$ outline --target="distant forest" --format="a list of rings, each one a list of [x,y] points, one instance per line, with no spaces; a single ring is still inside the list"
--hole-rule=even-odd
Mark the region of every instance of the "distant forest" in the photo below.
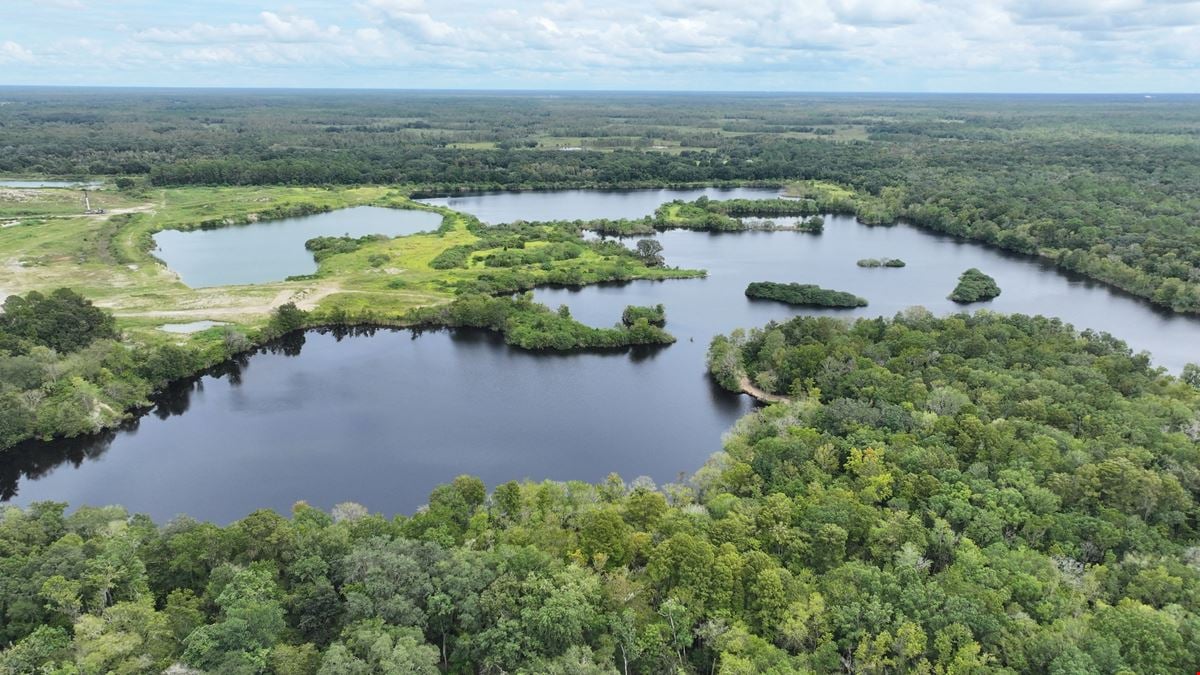
[[[1015,252],[1048,256],[1062,266],[1101,280],[1179,312],[1200,312],[1200,97],[911,96],[889,95],[475,94],[467,93],[8,89],[0,90],[0,175],[124,176],[149,186],[202,185],[403,183],[421,192],[490,188],[655,186],[688,183],[826,181],[854,190],[849,206],[868,222],[888,222],[902,216],[928,228],[987,242]]]

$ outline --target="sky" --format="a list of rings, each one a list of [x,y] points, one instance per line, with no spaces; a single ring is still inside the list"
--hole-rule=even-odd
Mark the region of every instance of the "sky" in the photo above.
[[[457,89],[1002,92],[1200,92],[1200,0],[490,0],[0,0],[0,85],[97,85],[233,87],[326,87]]]

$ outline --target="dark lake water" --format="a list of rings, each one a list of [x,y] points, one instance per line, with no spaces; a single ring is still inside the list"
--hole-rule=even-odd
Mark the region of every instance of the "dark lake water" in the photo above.
[[[722,433],[753,406],[748,399],[716,390],[705,374],[703,354],[712,335],[800,314],[802,310],[744,297],[746,283],[759,280],[811,282],[865,296],[872,304],[857,310],[802,311],[849,317],[888,315],[917,304],[942,314],[962,308],[945,299],[962,270],[974,266],[994,276],[1004,292],[998,299],[969,308],[1056,315],[1080,328],[1104,329],[1153,354],[1154,362],[1174,370],[1200,358],[1200,320],[1161,313],[1142,302],[1087,281],[1066,276],[1038,260],[1012,256],[906,226],[866,227],[847,217],[828,216],[823,235],[782,232],[717,234],[677,231],[660,234],[669,264],[709,269],[708,279],[538,290],[537,299],[553,306],[567,303],[580,321],[612,326],[626,304],[664,303],[677,344],[656,350],[597,354],[545,355],[510,349],[493,335],[475,332],[380,331],[369,337],[314,333],[247,359],[243,365],[176,389],[134,428],[95,439],[28,446],[0,460],[0,489],[17,503],[56,498],[75,505],[120,503],[160,519],[179,513],[226,522],[264,506],[286,511],[299,498],[323,508],[354,500],[382,513],[409,512],[425,501],[431,488],[463,472],[478,475],[490,485],[518,478],[598,481],[614,470],[628,480],[645,474],[662,483],[697,469],[720,446]],[[858,269],[857,258],[902,257],[909,265],[901,269]],[[612,217],[599,207],[579,217]],[[523,193],[521,199],[536,201],[538,193]]]
[[[399,236],[435,230],[441,225],[441,215],[434,212],[361,206],[312,215],[209,230],[164,230],[153,236],[158,247],[154,253],[190,287],[202,287],[260,283],[284,280],[289,276],[310,274],[317,271],[317,263],[303,244],[314,237],[348,235],[354,237],[376,234]]]

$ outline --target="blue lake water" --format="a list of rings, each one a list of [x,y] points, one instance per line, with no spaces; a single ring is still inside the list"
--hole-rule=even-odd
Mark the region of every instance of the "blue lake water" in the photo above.
[[[435,212],[366,206],[361,206],[312,215],[206,230],[165,230],[155,234],[156,255],[189,286],[194,288],[227,285],[237,285],[281,281],[288,277],[315,273],[318,267],[311,252],[305,249],[305,241],[320,236],[343,236],[359,237],[374,234],[398,236],[436,230],[441,224],[442,216]]]
[[[491,486],[513,478],[600,481],[610,472],[669,481],[699,468],[710,454],[721,449],[721,435],[754,405],[747,398],[718,390],[705,374],[704,353],[713,335],[806,313],[848,317],[890,315],[919,304],[939,314],[978,309],[1055,315],[1081,329],[1107,330],[1173,371],[1200,358],[1200,319],[1170,314],[1095,282],[1062,273],[1044,261],[1012,255],[904,225],[868,228],[845,216],[826,216],[825,233],[757,232],[715,234],[674,230],[660,234],[668,264],[708,269],[709,278],[537,290],[536,298],[552,306],[567,304],[576,318],[594,325],[613,325],[626,305],[664,303],[675,344],[665,348],[612,353],[540,354],[509,348],[495,335],[470,331],[378,331],[360,335],[309,332],[167,392],[155,410],[126,429],[87,439],[29,444],[0,458],[0,494],[19,504],[54,498],[74,505],[119,503],[161,519],[180,513],[224,522],[265,506],[285,511],[299,498],[323,508],[351,500],[385,513],[410,512],[425,501],[431,488],[464,472],[480,476]],[[865,296],[870,306],[851,310],[808,310],[744,297],[746,283],[762,280],[812,283]],[[519,210],[530,220],[557,216],[562,193],[516,193],[455,205],[507,221]],[[995,277],[1003,291],[999,299],[964,307],[946,299],[959,273],[974,266]],[[580,203],[578,218],[619,217],[634,198],[647,213],[675,192],[652,196],[592,194]],[[864,269],[854,264],[859,258],[887,256],[907,261],[902,269]]]

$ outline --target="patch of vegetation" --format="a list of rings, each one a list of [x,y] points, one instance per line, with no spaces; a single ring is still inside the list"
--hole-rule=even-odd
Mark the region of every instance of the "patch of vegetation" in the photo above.
[[[965,271],[959,278],[957,285],[948,297],[955,302],[968,303],[990,300],[1000,295],[1001,291],[993,278],[974,267]]]
[[[813,284],[762,282],[752,282],[747,287],[745,293],[748,297],[782,302],[793,305],[805,306],[849,308],[867,306],[867,300],[847,292],[825,289]]]
[[[541,265],[550,263],[554,261],[571,260],[579,258],[586,249],[583,245],[572,243],[555,243],[533,248],[505,249],[482,257],[482,263],[487,267],[515,267],[529,265]]]
[[[150,394],[170,381],[187,376],[235,352],[222,343],[205,350],[183,348],[173,344],[131,345],[120,341],[112,315],[65,287],[44,295],[35,291],[22,296],[9,296],[0,315],[0,452],[28,438],[70,437],[98,431],[124,420],[129,410],[147,405]]]
[[[202,220],[192,226],[198,229],[212,230],[231,226],[251,224],[258,222],[288,219],[329,212],[333,210],[329,205],[304,201],[296,203],[274,205],[264,210],[232,216]]]
[[[429,266],[434,269],[442,270],[467,267],[471,255],[478,247],[474,244],[463,244],[448,248],[441,252],[430,261]]]
[[[666,317],[664,305],[660,304],[654,306],[640,306],[628,305],[623,311],[621,320],[623,325],[630,327],[636,325],[639,321],[644,320],[651,325],[661,327],[665,326],[666,322]]]
[[[494,297],[483,295],[461,296],[449,304],[415,310],[407,318],[416,325],[482,328],[502,333],[507,344],[530,350],[558,350],[622,348],[635,345],[661,345],[673,343],[675,338],[650,321],[647,316],[636,316],[631,323],[608,329],[589,327],[571,318],[565,306],[557,313],[533,301],[530,295],[511,297]]]
[[[646,217],[639,219],[600,219],[579,222],[580,229],[592,231],[604,235],[622,237],[653,235],[659,230],[656,226],[656,221],[650,217]]]
[[[305,248],[311,252],[316,261],[320,262],[331,256],[340,254],[351,253],[357,251],[367,244],[387,240],[388,236],[375,234],[377,235],[367,235],[357,238],[346,236],[323,236],[310,239],[305,242]]]
[[[901,268],[907,266],[903,260],[895,258],[886,258],[867,258],[858,260],[856,264],[860,267],[867,268],[878,268],[882,267],[893,268]]]
[[[32,348],[40,346],[64,353],[77,351],[100,339],[116,339],[118,335],[113,317],[70,289],[60,287],[47,295],[34,291],[24,296],[14,295],[5,300],[0,318],[0,348],[15,354],[25,354]]]
[[[825,221],[815,210],[815,202],[778,199],[750,200],[741,199],[720,201],[703,196],[692,202],[677,200],[661,205],[652,216],[632,219],[577,221],[578,228],[607,235],[623,237],[652,234],[659,231],[678,229],[724,232],[738,232],[752,230],[791,230],[810,233],[822,233]],[[781,226],[768,219],[773,216],[809,216],[790,226]]]

